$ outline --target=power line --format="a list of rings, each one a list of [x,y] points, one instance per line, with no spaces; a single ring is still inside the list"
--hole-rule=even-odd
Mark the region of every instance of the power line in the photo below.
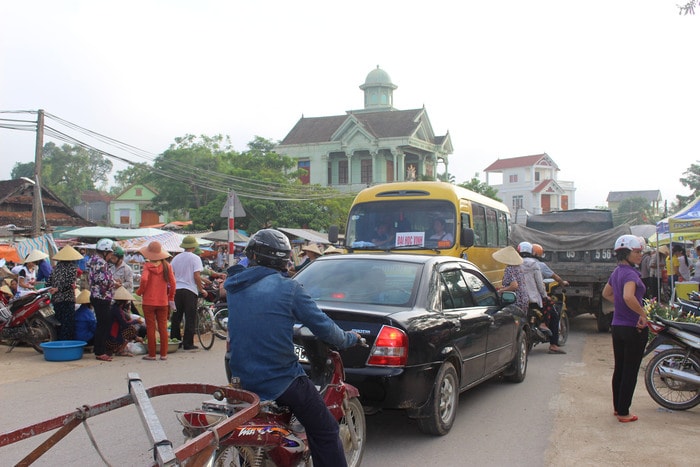
[[[168,160],[154,154],[118,140],[82,127],[45,111],[45,117],[75,132],[96,140],[103,144],[115,148],[151,163],[148,168],[158,175],[189,185],[194,184],[201,188],[215,192],[227,193],[232,189],[241,197],[281,201],[306,201],[354,196],[356,192],[340,193],[307,185],[289,185],[277,182],[267,182],[243,177],[239,177],[191,165],[178,161]],[[144,164],[115,154],[109,150],[101,149],[63,131],[45,124],[45,134],[56,140],[97,152],[106,157],[117,160],[132,166],[139,166]],[[36,131],[36,121],[4,118],[0,122],[0,128],[25,131]],[[4,111],[0,110],[0,114],[25,114],[36,115],[38,111]],[[156,162],[162,163],[162,167],[156,167]]]

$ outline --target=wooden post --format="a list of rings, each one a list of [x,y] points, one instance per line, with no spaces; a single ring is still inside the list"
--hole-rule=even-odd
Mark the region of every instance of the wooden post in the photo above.
[[[37,237],[41,235],[41,202],[41,184],[42,162],[44,123],[44,113],[43,109],[38,109],[36,141],[35,154],[34,186],[32,210],[32,220],[33,236]]]

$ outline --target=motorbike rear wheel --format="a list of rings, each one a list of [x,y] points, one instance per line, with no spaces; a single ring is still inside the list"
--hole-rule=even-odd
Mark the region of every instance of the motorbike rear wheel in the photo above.
[[[645,372],[645,384],[649,394],[659,405],[672,410],[686,410],[694,407],[700,403],[700,393],[698,385],[667,376],[662,376],[661,366],[692,374],[696,377],[700,376],[700,360],[694,353],[686,356],[686,352],[680,348],[672,348],[660,352],[648,362]]]
[[[41,354],[44,353],[40,344],[46,342],[55,341],[57,338],[57,332],[53,325],[38,313],[29,318],[27,321],[27,325],[31,334],[29,338],[28,342],[35,350]]]
[[[345,416],[339,423],[340,437],[343,447],[348,467],[360,467],[364,452],[366,440],[366,422],[363,407],[357,397],[348,400],[348,407],[346,411]],[[348,422],[348,418],[352,423],[352,428],[357,441],[357,447],[353,449],[351,426]]]
[[[568,340],[569,332],[569,319],[568,314],[564,309],[561,313],[559,324],[559,331],[558,346],[564,346]]]

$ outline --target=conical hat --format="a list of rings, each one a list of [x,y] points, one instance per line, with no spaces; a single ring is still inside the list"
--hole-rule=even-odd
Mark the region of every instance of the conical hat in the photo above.
[[[81,304],[85,304],[90,303],[90,297],[91,295],[89,290],[85,289],[86,290],[82,290],[77,296],[76,299],[76,303]]]
[[[120,286],[115,292],[113,296],[114,301],[115,300],[125,300],[132,301],[134,300],[133,296],[127,289],[122,286]]]
[[[28,254],[24,261],[24,263],[38,262],[39,261],[43,259],[45,259],[49,257],[49,255],[39,250],[34,249],[36,250],[34,250]]]
[[[315,253],[319,256],[322,256],[323,254],[318,247],[314,244],[308,244],[310,245],[306,245],[301,248],[302,252],[299,254],[302,255],[306,254],[306,252],[311,252]]]
[[[83,259],[83,255],[81,254],[71,246],[67,245],[62,248],[59,252],[54,255],[53,259],[57,261],[77,261]]]
[[[503,264],[516,266],[523,263],[523,259],[515,249],[511,246],[508,246],[497,251],[492,254],[493,259]]]
[[[1,291],[11,297],[14,295],[8,285],[4,284],[0,287],[0,291]]]

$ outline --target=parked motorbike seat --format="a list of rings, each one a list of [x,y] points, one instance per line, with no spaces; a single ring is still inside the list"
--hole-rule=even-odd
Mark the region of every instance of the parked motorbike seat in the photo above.
[[[12,312],[13,312],[31,302],[37,298],[37,294],[33,293],[29,293],[29,294],[19,297],[12,299],[9,304]]]
[[[672,321],[661,318],[659,318],[662,322],[668,326],[700,336],[700,324],[693,323]]]

